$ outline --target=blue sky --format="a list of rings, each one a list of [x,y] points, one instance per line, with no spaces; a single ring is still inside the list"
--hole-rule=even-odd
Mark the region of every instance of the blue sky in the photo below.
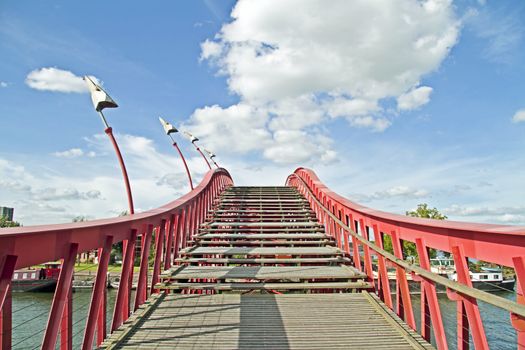
[[[6,0],[0,6],[0,205],[15,206],[15,219],[26,225],[69,221],[78,214],[93,218],[114,216],[127,206],[114,154],[79,77],[88,74],[97,77],[120,107],[105,113],[115,131],[128,166],[137,208],[141,211],[161,205],[188,190],[180,162],[158,122],[159,115],[202,139],[201,144],[217,153],[219,163],[230,170],[237,184],[281,184],[298,165],[314,168],[327,185],[343,195],[370,207],[401,213],[425,201],[457,220],[525,225],[525,155],[525,3],[519,0],[491,1],[404,0],[388,1],[333,1],[328,9],[324,1],[164,1],[142,6],[121,1],[109,3],[25,2]],[[186,139],[178,138],[197,182],[207,169]]]

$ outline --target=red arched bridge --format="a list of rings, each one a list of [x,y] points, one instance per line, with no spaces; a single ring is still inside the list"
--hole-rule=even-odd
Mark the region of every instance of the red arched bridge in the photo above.
[[[525,309],[522,286],[525,279],[525,228],[521,227],[428,220],[390,214],[358,205],[329,190],[310,169],[300,168],[290,175],[283,187],[235,187],[229,173],[223,168],[209,171],[194,190],[173,202],[153,210],[118,218],[66,224],[3,229],[0,233],[0,263],[1,349],[9,349],[20,341],[13,334],[12,279],[15,270],[51,261],[61,261],[60,274],[46,321],[37,346],[43,349],[73,349],[73,328],[80,329],[81,349],[185,349],[300,349],[339,348],[372,349],[489,348],[491,315],[483,317],[479,304],[489,305],[508,314],[508,323],[517,333],[516,342],[508,347],[525,349]],[[474,288],[468,258],[513,268],[516,276],[516,301]],[[99,261],[86,317],[77,321],[73,305],[72,282],[77,254],[97,249]],[[111,249],[120,241],[123,245],[122,269],[114,302],[109,303],[107,296],[107,275]],[[432,249],[448,253],[455,267],[455,278],[450,278],[432,268],[429,256]],[[446,292],[446,300],[456,302],[454,333],[445,330],[438,291]],[[411,260],[403,255],[403,244],[408,241],[415,245],[418,258]]]

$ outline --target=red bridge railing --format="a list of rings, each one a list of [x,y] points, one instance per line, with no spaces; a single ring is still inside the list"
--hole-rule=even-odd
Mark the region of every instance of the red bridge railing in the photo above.
[[[61,259],[62,265],[42,341],[42,349],[55,349],[58,335],[60,332],[60,349],[72,349],[73,340],[72,327],[73,313],[72,304],[72,280],[77,254],[99,249],[99,263],[84,330],[82,349],[92,349],[96,332],[96,344],[99,345],[106,337],[106,280],[111,249],[113,244],[123,241],[123,262],[110,331],[117,329],[131,314],[131,306],[135,310],[142,305],[151,293],[156,293],[154,286],[162,269],[168,269],[177,257],[178,250],[184,248],[203,220],[214,199],[227,187],[233,184],[230,174],[224,169],[216,169],[207,173],[201,183],[192,191],[178,199],[159,208],[124,217],[66,224],[0,229],[0,350],[12,349],[12,316],[11,281],[14,270]],[[131,290],[132,284],[136,237],[140,237],[141,247],[140,267],[134,303],[131,303]],[[153,270],[150,284],[148,261],[152,248],[154,252]]]
[[[420,334],[430,342],[432,329],[436,345],[440,349],[448,349],[447,338],[436,291],[437,284],[446,287],[447,297],[457,302],[457,349],[469,349],[469,334],[476,349],[488,349],[489,347],[478,305],[479,300],[510,312],[510,322],[517,332],[517,344],[519,349],[525,349],[525,301],[523,288],[525,281],[525,227],[481,224],[415,218],[374,210],[352,202],[338,195],[325,186],[311,169],[299,168],[286,181],[287,185],[296,187],[308,200],[329,234],[335,238],[339,247],[351,256],[356,267],[365,271],[376,292],[386,305],[397,313],[412,329],[417,330],[407,275],[420,282],[421,296]],[[517,302],[473,288],[468,265],[468,258],[480,260],[514,268],[517,281]],[[432,272],[430,267],[429,248],[451,253],[455,263],[457,274],[457,282]],[[403,255],[403,241],[413,242],[417,249],[419,263],[408,263]],[[396,268],[396,284],[395,303],[390,289],[387,269],[388,265]],[[391,238],[394,255],[382,248],[386,234]]]

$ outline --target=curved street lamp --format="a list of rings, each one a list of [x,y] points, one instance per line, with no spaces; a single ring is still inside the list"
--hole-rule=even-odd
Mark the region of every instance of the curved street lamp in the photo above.
[[[191,142],[204,159],[209,169],[210,170],[211,170],[211,166],[209,163],[209,162],[201,150],[196,143],[199,139],[190,133],[186,131],[183,131],[184,134],[189,138]]]
[[[217,168],[219,168],[219,167],[215,160],[213,159],[217,156],[214,153],[208,150],[203,148],[204,152],[206,152],[207,153],[209,157]]]
[[[93,104],[103,123],[105,128],[105,132],[110,139],[116,153],[120,166],[124,180],[127,194],[129,213],[134,215],[134,206],[130,184],[127,172],[121,152],[112,132],[112,128],[108,124],[106,119],[102,111],[105,108],[114,108],[118,107],[117,103],[97,84],[88,76],[84,76],[84,79],[90,91]]]
[[[173,133],[177,133],[178,131],[173,125],[163,119],[163,118],[159,117],[159,120],[164,129],[165,133],[170,137],[173,143],[173,145],[177,150],[183,162],[188,178],[191,190],[193,190],[194,189],[192,180],[190,172],[186,161],[178,145],[175,140],[171,134]]]

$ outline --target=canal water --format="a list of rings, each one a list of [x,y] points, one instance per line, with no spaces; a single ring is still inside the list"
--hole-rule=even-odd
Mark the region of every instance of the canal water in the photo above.
[[[38,349],[42,341],[43,333],[47,320],[53,293],[13,293],[13,349]],[[516,333],[510,324],[509,313],[480,301],[479,305],[490,348],[499,350],[516,349]],[[79,349],[81,344],[91,295],[91,290],[78,291],[73,294],[73,349]],[[439,300],[450,349],[456,349],[456,303],[449,300],[444,294],[439,296]],[[108,294],[108,329],[112,316],[112,310],[116,294],[115,290],[109,289]],[[420,309],[420,295],[412,295],[413,307],[418,326],[419,325]],[[515,301],[515,294],[511,292],[502,292],[497,295]]]

